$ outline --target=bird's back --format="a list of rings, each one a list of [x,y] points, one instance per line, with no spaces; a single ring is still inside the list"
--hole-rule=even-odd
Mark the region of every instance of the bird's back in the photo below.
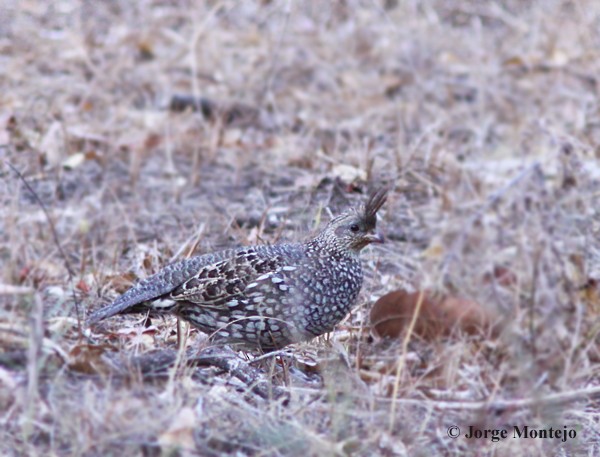
[[[195,276],[204,272],[207,276],[214,270],[225,263],[233,264],[235,269],[242,270],[246,273],[250,272],[248,266],[259,264],[259,271],[265,260],[271,259],[276,260],[281,253],[289,254],[299,250],[298,245],[292,244],[282,245],[245,247],[220,251],[174,262],[168,265],[155,274],[139,282],[108,306],[96,311],[89,317],[88,322],[92,324],[113,316],[119,314],[141,311],[144,305],[167,295],[179,288]],[[271,267],[276,268],[275,264],[271,262]]]

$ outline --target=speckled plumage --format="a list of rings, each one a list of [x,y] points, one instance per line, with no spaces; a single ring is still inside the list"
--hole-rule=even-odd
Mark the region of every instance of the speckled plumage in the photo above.
[[[369,243],[384,241],[376,231],[376,214],[387,199],[386,188],[373,193],[364,207],[350,210],[335,218],[314,238],[304,243],[246,247],[207,254],[173,263],[133,287],[108,306],[90,315],[89,324],[118,314],[140,312],[176,314],[216,339],[231,343],[241,343],[247,347],[273,350],[296,342],[305,341],[330,331],[344,318],[354,304],[362,286],[363,274],[358,253]]]

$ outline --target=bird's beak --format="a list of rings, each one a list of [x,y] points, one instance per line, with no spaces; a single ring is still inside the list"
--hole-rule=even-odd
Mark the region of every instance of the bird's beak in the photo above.
[[[366,238],[369,243],[376,243],[380,244],[384,243],[385,239],[383,233],[379,231],[375,231],[375,232],[366,234]]]

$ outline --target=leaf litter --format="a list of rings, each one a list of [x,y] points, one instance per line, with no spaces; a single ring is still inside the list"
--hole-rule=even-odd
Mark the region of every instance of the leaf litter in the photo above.
[[[3,90],[0,96],[0,156],[21,171],[47,209],[74,276],[69,276],[40,205],[2,161],[0,186],[0,450],[5,454],[154,455],[176,449],[192,455],[412,455],[419,452],[444,455],[571,454],[598,449],[598,285],[600,266],[598,198],[600,124],[593,108],[597,101],[596,3],[584,1],[585,16],[567,2],[450,2],[337,2],[315,8],[306,3],[252,2],[184,5],[155,2],[81,4],[66,1],[58,9],[37,1],[0,8]],[[252,356],[215,350],[197,330],[188,331],[186,350],[178,348],[176,320],[123,315],[94,330],[78,327],[88,313],[178,256],[252,243],[298,240],[382,182],[393,188],[380,222],[389,242],[365,254],[366,281],[358,306],[332,334],[274,356]],[[578,439],[568,443],[516,441],[497,444],[446,439],[448,425],[497,428],[507,423],[544,427],[551,423],[577,427]],[[422,313],[411,327],[418,290],[453,302],[444,318],[472,306],[508,321],[497,336],[465,330],[452,318],[428,334],[431,317]],[[382,338],[369,318],[375,302],[390,294],[414,297],[391,338]],[[435,300],[424,305],[435,315],[440,311]]]

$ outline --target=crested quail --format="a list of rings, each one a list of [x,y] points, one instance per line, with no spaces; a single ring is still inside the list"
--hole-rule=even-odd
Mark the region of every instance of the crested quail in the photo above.
[[[376,229],[376,213],[386,201],[388,189],[380,189],[372,194],[364,206],[351,209],[335,218],[314,238],[304,243],[251,246],[227,250],[191,258],[173,263],[139,283],[115,300],[112,304],[93,313],[87,321],[91,324],[118,314],[145,312],[152,314],[168,313],[177,315],[217,340],[269,351],[297,342],[306,341],[330,331],[345,317],[356,300],[364,278],[358,253],[370,243],[383,243],[383,237]]]

